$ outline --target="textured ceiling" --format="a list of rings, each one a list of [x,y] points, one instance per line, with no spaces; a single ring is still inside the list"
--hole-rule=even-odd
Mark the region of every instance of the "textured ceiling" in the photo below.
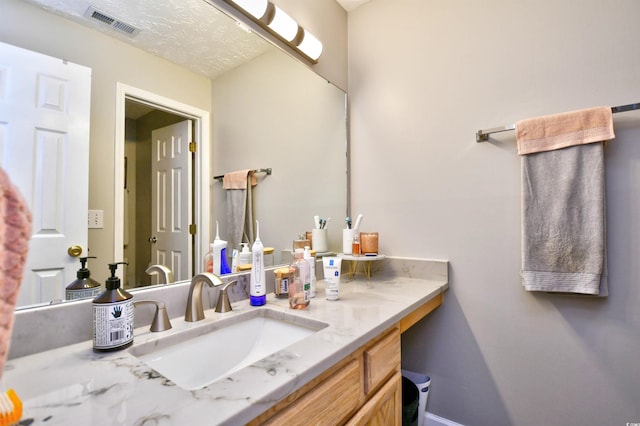
[[[203,75],[214,78],[274,47],[259,36],[244,30],[231,19],[204,0],[24,0],[84,25],[90,27]],[[135,36],[122,33],[105,24],[84,16],[89,6],[140,30]]]

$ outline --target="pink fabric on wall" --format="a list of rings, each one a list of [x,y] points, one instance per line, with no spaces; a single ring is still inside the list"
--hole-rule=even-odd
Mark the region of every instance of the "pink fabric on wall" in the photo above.
[[[14,318],[14,311],[18,296],[28,251],[31,227],[31,215],[23,199],[4,171],[0,168],[0,377],[1,377],[9,350],[11,334]]]

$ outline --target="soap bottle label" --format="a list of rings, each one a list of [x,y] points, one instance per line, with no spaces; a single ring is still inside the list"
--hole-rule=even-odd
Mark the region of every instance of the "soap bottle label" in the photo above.
[[[115,349],[133,342],[133,331],[134,309],[133,301],[130,299],[121,302],[102,304],[93,304],[94,328],[94,348],[99,349]]]
[[[82,289],[67,289],[65,295],[66,300],[72,300],[90,298],[94,298],[101,294],[101,287],[97,286],[92,288]]]

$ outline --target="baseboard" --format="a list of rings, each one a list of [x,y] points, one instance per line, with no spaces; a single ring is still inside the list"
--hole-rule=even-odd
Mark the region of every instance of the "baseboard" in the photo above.
[[[425,426],[465,426],[442,417],[436,415],[426,411],[425,418]]]

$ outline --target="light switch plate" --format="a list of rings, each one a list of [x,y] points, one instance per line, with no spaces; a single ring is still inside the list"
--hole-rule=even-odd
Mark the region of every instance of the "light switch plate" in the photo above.
[[[103,218],[104,214],[104,210],[88,210],[88,229],[104,228],[104,220]]]

